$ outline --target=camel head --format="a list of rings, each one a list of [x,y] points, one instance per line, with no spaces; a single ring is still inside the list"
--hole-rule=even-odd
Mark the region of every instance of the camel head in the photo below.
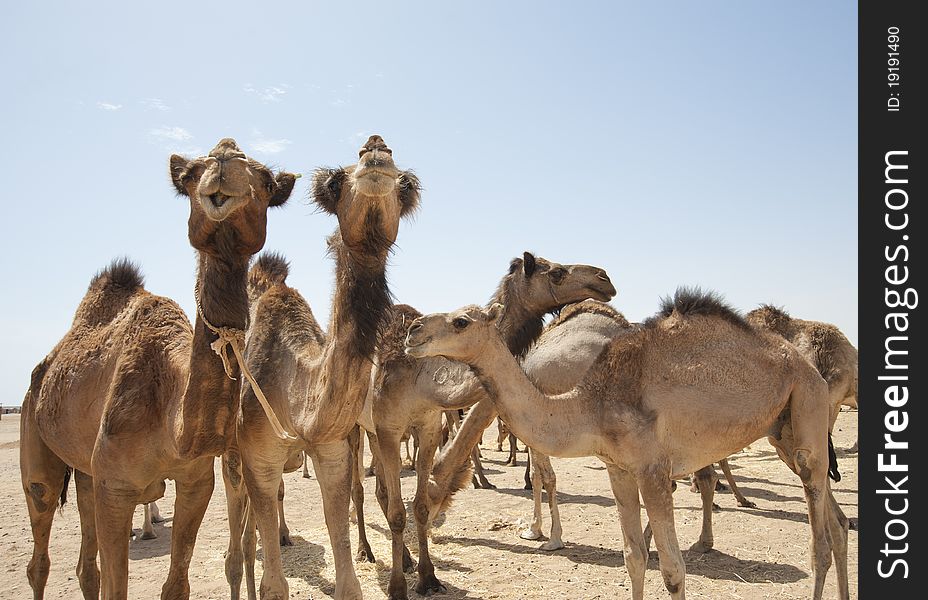
[[[615,296],[616,290],[604,269],[587,265],[562,265],[525,252],[522,259],[513,259],[510,265],[510,270],[503,287],[508,287],[508,293],[518,295],[524,305],[540,315],[560,308],[568,304],[588,299],[593,299],[605,302]],[[512,302],[510,297],[505,304]]]
[[[496,324],[503,312],[503,305],[495,303],[486,309],[473,305],[447,313],[436,313],[419,317],[413,321],[408,331],[405,344],[405,352],[409,357],[418,358],[433,356],[439,356],[472,364],[476,358],[488,355],[485,350],[494,339],[503,344]]]
[[[275,174],[264,165],[246,156],[232,138],[224,138],[204,157],[189,159],[175,154],[170,157],[170,175],[178,193],[190,199],[190,215],[188,221],[188,238],[195,249],[216,255],[229,250],[248,256],[259,251],[265,242],[267,211],[269,207],[283,205],[290,196],[297,176],[286,172]],[[217,231],[223,229],[223,223],[231,227],[232,237],[216,236]]]
[[[314,173],[312,185],[312,200],[323,210],[337,217],[342,240],[350,249],[358,249],[365,254],[385,258],[386,253],[396,240],[400,218],[411,214],[417,207],[419,200],[419,180],[412,172],[399,170],[393,161],[393,152],[379,135],[372,135],[359,150],[359,160],[355,165],[333,169],[325,168],[319,169]]]

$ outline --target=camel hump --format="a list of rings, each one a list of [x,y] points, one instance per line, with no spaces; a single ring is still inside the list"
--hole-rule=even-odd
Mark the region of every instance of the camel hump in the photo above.
[[[618,325],[624,329],[630,328],[631,324],[627,320],[623,314],[607,303],[592,299],[589,299],[567,305],[561,310],[559,314],[551,323],[548,327],[551,328],[557,327],[575,316],[583,314],[594,314],[603,316],[616,321]]]
[[[290,273],[290,264],[283,255],[277,252],[262,252],[248,273],[249,280],[262,279],[269,285],[274,285],[287,282],[287,277]]]
[[[742,329],[753,331],[753,329],[738,311],[726,303],[721,295],[713,291],[704,291],[698,287],[679,287],[672,297],[664,297],[661,301],[661,307],[658,313],[646,321],[645,326],[652,326],[675,313],[681,317],[696,316],[704,316],[720,318]]]
[[[379,355],[381,366],[393,361],[407,362],[411,360],[405,355],[405,339],[412,322],[423,314],[407,304],[396,304],[391,307],[386,325],[382,331],[379,345]]]
[[[788,331],[788,327],[792,319],[785,309],[769,304],[764,304],[758,308],[749,312],[746,318],[752,324],[774,332],[786,337]]]
[[[90,283],[89,289],[101,289],[105,291],[114,290],[133,291],[143,287],[144,279],[138,266],[126,257],[115,258],[107,267],[95,274]]]

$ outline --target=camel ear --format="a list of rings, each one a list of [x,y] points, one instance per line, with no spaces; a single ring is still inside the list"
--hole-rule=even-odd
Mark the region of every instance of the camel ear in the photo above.
[[[497,322],[501,316],[504,310],[504,305],[497,303],[493,303],[485,312],[486,317],[488,322],[492,324]]]
[[[419,204],[421,187],[419,179],[411,169],[400,173],[397,179],[397,185],[399,198],[401,205],[401,216],[405,217],[410,215],[417,210]]]
[[[313,175],[311,188],[312,200],[318,207],[330,214],[335,215],[338,201],[340,197],[342,186],[347,175],[344,169],[340,168],[336,169],[324,168],[320,168],[315,171]]]
[[[535,256],[529,252],[524,252],[523,259],[523,268],[526,278],[530,278],[536,270],[536,263]]]
[[[171,178],[173,184],[179,194],[186,196],[188,195],[183,181],[190,161],[182,156],[176,154],[172,154],[169,161],[169,171]]]
[[[298,174],[293,174],[285,172],[279,172],[275,178],[276,185],[269,202],[269,206],[275,207],[283,205],[289,198],[294,187],[296,179],[301,176]]]

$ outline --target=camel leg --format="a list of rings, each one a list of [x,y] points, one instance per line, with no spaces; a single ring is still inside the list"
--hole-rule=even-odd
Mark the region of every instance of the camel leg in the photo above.
[[[278,525],[279,541],[280,546],[292,546],[293,543],[290,537],[290,533],[289,528],[285,520],[283,499],[285,495],[285,485],[282,478],[278,490],[278,502],[277,506],[279,526]]]
[[[670,476],[662,469],[654,469],[637,479],[659,555],[659,562],[665,586],[673,600],[685,600],[685,565],[678,544],[674,523],[672,490]],[[714,490],[714,486],[709,488]]]
[[[510,443],[509,457],[506,464],[508,466],[517,466],[517,454],[518,450],[517,445],[517,439],[515,435],[510,432],[509,435],[509,445]]]
[[[213,457],[206,457],[198,460],[202,467],[188,470],[188,476],[176,479],[176,496],[171,541],[171,563],[167,579],[162,588],[161,600],[186,600],[190,594],[188,574],[190,561],[193,554],[197,534],[212,495],[214,483]]]
[[[261,540],[264,554],[263,565],[264,569],[260,585],[260,597],[264,600],[287,600],[289,596],[289,587],[283,572],[281,553],[279,541],[279,531],[277,503],[277,495],[284,465],[286,461],[286,449],[278,449],[273,456],[264,456],[260,465],[250,463],[248,451],[243,454],[243,473],[250,506],[250,510],[253,514]],[[320,475],[316,467],[316,478]]]
[[[746,499],[736,484],[734,479],[727,459],[723,459],[718,463],[727,481],[732,492],[735,496],[739,506],[747,508],[756,508],[756,504],[753,502]]]
[[[308,469],[308,465],[310,461],[309,457],[307,455],[304,450],[303,454],[302,477],[308,479],[311,477]]]
[[[498,432],[497,443],[497,451],[502,452],[502,443],[508,436],[508,430],[503,423],[501,419],[497,419]]]
[[[129,536],[132,530],[132,519],[135,508],[139,503],[139,491],[127,486],[123,488],[117,487],[120,482],[113,480],[104,482],[94,479],[94,492],[95,519],[101,568],[101,597],[107,600],[126,600],[128,593],[128,552]]]
[[[842,600],[849,600],[847,557],[847,546],[849,522],[833,495],[829,482],[828,497],[828,505],[826,509],[828,517],[828,526],[837,573],[838,597]]]
[[[351,490],[352,473],[356,467],[348,441],[344,439],[339,441],[314,447],[311,454],[317,479],[319,480],[323,501],[325,520],[329,535],[336,571],[335,600],[360,600],[362,596],[360,583],[354,569],[350,541],[348,515]]]
[[[632,588],[632,600],[644,600],[644,583],[648,554],[641,526],[641,510],[638,486],[633,476],[625,470],[613,465],[606,465],[610,480],[611,487],[616,501],[624,542],[624,558]]]
[[[227,582],[230,588],[230,596],[232,600],[239,600],[244,558],[242,546],[243,529],[247,507],[246,495],[242,479],[240,457],[238,450],[228,450],[221,458],[223,481],[225,492],[229,527],[230,533],[228,546],[225,557],[225,571]]]
[[[712,520],[713,500],[717,476],[712,464],[697,471],[693,474],[693,479],[701,496],[703,514],[701,534],[698,541],[691,546],[690,551],[701,553],[707,552],[713,548],[714,542]]]
[[[143,523],[141,539],[145,540],[158,538],[153,528],[153,520],[150,505],[153,503],[145,503],[143,506]]]
[[[33,554],[27,568],[27,577],[36,600],[43,598],[50,567],[48,548],[55,509],[64,498],[62,491],[66,491],[66,487],[70,474],[66,465],[47,446],[38,434],[37,427],[31,411],[31,394],[27,394],[20,425],[20,465],[22,485],[26,500],[33,537]]]
[[[496,486],[489,482],[485,475],[480,456],[479,448],[475,445],[471,452],[471,459],[474,469],[474,488],[491,489],[496,489]]]
[[[351,493],[356,515],[359,544],[356,560],[371,562],[376,562],[373,553],[366,535],[365,520],[363,507],[364,499],[363,479],[364,475],[363,466],[363,437],[359,426],[355,425],[348,439],[351,450],[351,463],[353,467],[351,474]]]
[[[80,516],[81,532],[81,547],[76,573],[83,596],[87,600],[95,600],[99,597],[100,583],[100,572],[96,563],[96,558],[98,550],[94,509],[93,477],[78,471],[74,471],[77,494],[77,502]]]
[[[543,485],[540,471],[538,468],[538,455],[532,463],[533,467],[531,473],[532,483],[531,488],[533,492],[533,517],[529,529],[523,530],[520,534],[520,538],[528,540],[538,540],[543,536],[542,529],[543,518],[542,511],[542,501],[541,497]],[[530,458],[536,453],[533,449],[529,448],[528,454]]]
[[[244,570],[248,600],[257,600],[255,572],[256,551],[258,538],[254,511],[246,493],[245,516],[245,521],[243,529],[242,544],[244,560]]]
[[[433,564],[431,560],[428,547],[429,519],[430,509],[428,495],[428,484],[432,466],[440,435],[440,429],[427,426],[419,429],[419,438],[420,446],[416,463],[417,483],[416,493],[413,504],[414,515],[416,522],[419,558],[418,565],[418,580],[415,590],[421,595],[427,595],[433,592],[443,592],[447,590],[435,576]]]
[[[529,448],[526,446],[526,464],[525,471],[523,476],[524,480],[524,484],[523,489],[529,490],[533,490],[533,485],[531,477],[532,467],[532,454]]]
[[[536,469],[540,472],[542,485],[543,485],[547,496],[552,524],[549,541],[541,546],[541,550],[551,551],[560,549],[564,547],[561,537],[562,531],[557,500],[556,485],[556,475],[551,465],[549,457],[545,455],[536,453],[535,458]]]
[[[400,459],[399,455],[400,435],[395,431],[378,426],[377,435],[379,450],[377,474],[378,482],[378,499],[384,498],[381,502],[382,507],[386,504],[385,514],[391,531],[392,545],[392,567],[388,590],[390,600],[406,600],[408,596],[407,585],[404,573],[404,551],[408,553],[403,540],[406,523],[406,510],[403,502],[400,481]]]

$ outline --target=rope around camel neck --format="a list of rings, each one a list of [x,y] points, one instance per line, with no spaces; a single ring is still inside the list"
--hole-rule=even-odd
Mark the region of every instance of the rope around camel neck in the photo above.
[[[242,354],[245,343],[245,330],[228,327],[216,327],[206,318],[200,300],[200,285],[198,280],[195,285],[195,298],[197,311],[207,328],[217,335],[218,339],[212,342],[209,347],[221,358],[225,372],[229,378],[233,380],[231,364],[226,351],[226,347],[231,347],[235,358],[239,365],[242,374],[249,382],[266,415],[275,434],[281,439],[290,441],[298,439],[287,432],[278,419],[267,399],[247,367],[246,362]]]

